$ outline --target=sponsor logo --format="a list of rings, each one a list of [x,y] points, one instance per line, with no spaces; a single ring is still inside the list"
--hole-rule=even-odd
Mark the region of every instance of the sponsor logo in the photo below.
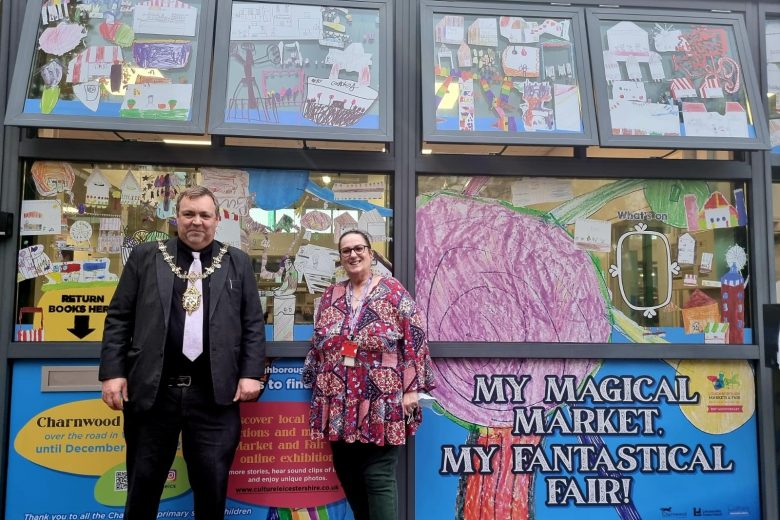
[[[741,506],[733,506],[735,507],[730,507],[728,512],[729,516],[749,516],[750,512],[749,508]]]
[[[719,509],[704,509],[700,507],[693,507],[693,517],[718,517],[723,516],[723,512]]]
[[[684,518],[688,517],[688,514],[684,512],[675,512],[671,506],[670,506],[660,508],[661,518]]]

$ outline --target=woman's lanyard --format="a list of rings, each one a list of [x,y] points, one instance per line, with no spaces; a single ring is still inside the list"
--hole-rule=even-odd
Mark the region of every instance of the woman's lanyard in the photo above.
[[[351,282],[348,283],[346,296],[348,311],[348,338],[342,342],[342,346],[341,351],[343,364],[346,366],[354,366],[358,348],[358,344],[355,340],[355,336],[356,328],[371,286],[373,276],[371,274],[365,286],[356,308],[353,308],[352,303],[353,291]]]
[[[347,291],[346,295],[349,314],[349,326],[348,335],[350,340],[353,340],[355,335],[357,325],[372,283],[373,275],[370,275],[366,284],[363,289],[361,297],[358,301],[357,308],[353,308],[352,302],[353,294],[353,289],[351,281],[347,284]]]

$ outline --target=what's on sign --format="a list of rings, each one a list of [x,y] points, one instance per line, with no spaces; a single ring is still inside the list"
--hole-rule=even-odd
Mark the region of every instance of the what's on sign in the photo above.
[[[38,305],[43,311],[43,321],[46,341],[98,341],[102,338],[105,318],[110,302],[115,290],[115,285],[92,287],[74,287],[62,290],[54,290],[46,291],[40,299]]]

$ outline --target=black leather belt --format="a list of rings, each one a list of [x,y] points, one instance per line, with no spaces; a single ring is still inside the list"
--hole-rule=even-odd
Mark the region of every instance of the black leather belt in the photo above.
[[[166,384],[169,387],[190,387],[193,382],[191,376],[172,376],[167,379]]]

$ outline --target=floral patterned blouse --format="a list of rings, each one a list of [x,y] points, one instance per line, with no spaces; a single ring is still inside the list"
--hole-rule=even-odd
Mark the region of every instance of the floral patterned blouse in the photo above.
[[[384,277],[369,294],[355,328],[354,336],[359,345],[354,366],[345,366],[342,360],[341,347],[349,333],[349,311],[346,299],[347,281],[331,285],[323,295],[317,313],[311,347],[305,362],[303,376],[305,385],[313,388],[310,421],[312,438],[319,439],[397,445],[405,444],[406,436],[416,433],[422,418],[419,408],[411,421],[407,423],[403,414],[402,400],[404,392],[414,391],[427,392],[435,386],[431,366],[431,360],[422,319],[411,296],[397,279]]]

